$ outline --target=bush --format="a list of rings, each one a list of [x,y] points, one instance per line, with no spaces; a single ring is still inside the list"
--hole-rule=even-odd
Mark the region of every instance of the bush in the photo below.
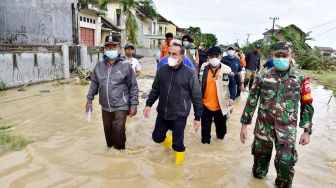
[[[22,149],[27,145],[31,143],[32,141],[24,137],[23,135],[19,134],[15,134],[9,129],[13,126],[8,125],[8,123],[0,119],[0,154],[2,154],[8,151],[14,151]]]
[[[6,84],[2,81],[0,81],[0,91],[6,90],[7,88]]]

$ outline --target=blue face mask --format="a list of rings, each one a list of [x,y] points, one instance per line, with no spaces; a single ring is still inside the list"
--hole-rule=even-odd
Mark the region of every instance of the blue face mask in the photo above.
[[[195,49],[191,49],[190,52],[191,55],[194,56],[196,52]]]
[[[182,42],[183,46],[187,47],[188,45],[189,47],[189,42],[188,41],[184,41]]]
[[[228,50],[227,52],[228,56],[232,56],[230,57],[234,56],[235,51],[233,50]]]
[[[116,59],[117,58],[119,54],[118,55],[118,51],[114,50],[112,51],[105,51],[105,53],[104,54],[108,57],[106,58],[112,59]]]
[[[273,58],[273,62],[275,67],[276,68],[280,70],[285,70],[289,65],[289,59],[287,58]]]

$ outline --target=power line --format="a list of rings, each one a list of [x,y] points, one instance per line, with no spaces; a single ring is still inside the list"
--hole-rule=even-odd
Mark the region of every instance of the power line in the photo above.
[[[281,13],[280,16],[285,14],[286,13],[292,12],[294,10],[302,6],[308,2],[310,1],[308,0],[304,0],[295,6]]]
[[[332,23],[336,21],[336,19],[332,20],[322,24],[309,28],[308,30],[311,30],[322,26],[326,25],[330,23]]]
[[[324,34],[329,32],[335,29],[336,29],[336,25],[335,27],[333,27],[329,29],[328,30],[318,34],[312,38],[315,38],[319,36],[324,35]]]

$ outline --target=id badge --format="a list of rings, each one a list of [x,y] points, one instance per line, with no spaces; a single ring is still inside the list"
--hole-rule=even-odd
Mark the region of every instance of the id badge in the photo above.
[[[229,81],[229,74],[223,74],[223,81]]]

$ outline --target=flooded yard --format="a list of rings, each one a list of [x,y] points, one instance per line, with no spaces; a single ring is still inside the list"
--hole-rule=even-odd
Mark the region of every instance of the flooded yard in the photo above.
[[[93,121],[88,123],[85,119],[85,97],[89,86],[82,86],[73,82],[69,84],[58,85],[54,83],[48,83],[27,87],[25,91],[9,90],[0,93],[0,117],[14,124],[13,131],[20,133],[33,140],[25,149],[0,155],[0,187],[89,187],[193,187],[273,187],[276,174],[272,160],[270,170],[266,180],[258,180],[253,178],[251,171],[253,160],[250,147],[253,139],[253,125],[249,126],[248,141],[245,145],[240,144],[239,135],[241,125],[239,121],[247,96],[246,91],[238,101],[228,121],[228,132],[223,141],[213,138],[210,145],[202,145],[200,131],[196,134],[192,128],[193,116],[189,117],[185,134],[186,158],[184,165],[178,166],[173,164],[173,151],[153,142],[151,136],[154,126],[156,115],[154,104],[150,119],[144,119],[142,113],[147,95],[151,88],[155,63],[144,63],[144,74],[138,79],[140,103],[137,116],[127,119],[127,136],[126,151],[120,151],[107,148],[102,124],[101,111],[97,98],[94,100]],[[293,187],[336,187],[336,103],[333,97],[329,103],[331,91],[324,90],[322,86],[313,86],[313,90],[315,113],[313,120],[314,126],[310,144],[306,146],[297,145],[299,157],[294,178]],[[304,130],[299,129],[298,138]]]

